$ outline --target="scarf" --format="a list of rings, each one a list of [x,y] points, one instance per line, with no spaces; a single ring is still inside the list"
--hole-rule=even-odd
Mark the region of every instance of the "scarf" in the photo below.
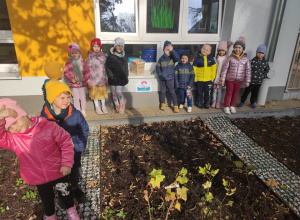
[[[241,55],[238,56],[234,51],[232,51],[232,55],[237,59],[239,60],[245,55],[244,50],[241,54]]]
[[[82,74],[83,66],[83,62],[82,62],[83,60],[81,56],[76,60],[71,57],[70,58],[70,62],[72,63],[73,67],[73,73],[75,77],[75,79],[79,81],[81,86],[82,86],[83,78],[83,72]]]
[[[66,117],[68,116],[68,111],[69,113],[70,104],[66,109],[62,109],[60,114],[57,115],[53,109],[52,108],[52,107],[49,102],[46,102],[46,105],[51,115],[56,119],[58,124],[61,125]]]

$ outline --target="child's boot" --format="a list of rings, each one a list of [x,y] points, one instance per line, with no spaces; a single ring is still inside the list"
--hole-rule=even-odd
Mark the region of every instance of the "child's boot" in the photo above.
[[[80,218],[77,212],[75,204],[74,206],[68,209],[67,208],[67,213],[69,220],[80,220]]]
[[[178,106],[174,106],[174,113],[179,113],[179,111]]]
[[[221,105],[221,101],[216,101],[216,108],[219,109],[220,109]]]
[[[115,108],[117,113],[119,113],[120,107],[120,105],[116,105]]]
[[[102,110],[104,114],[108,114],[108,112],[106,106],[102,106]]]
[[[187,110],[188,113],[191,113],[192,111],[192,107],[188,107]]]
[[[211,107],[215,108],[216,107],[216,103],[217,101],[216,100],[212,100],[212,104]]]
[[[50,216],[46,216],[46,218],[44,219],[49,220],[57,220],[57,216],[54,214]]]
[[[124,114],[125,108],[125,103],[121,103],[120,105],[119,112],[120,114]]]
[[[163,110],[164,111],[166,107],[166,103],[161,103],[160,111],[161,110]]]

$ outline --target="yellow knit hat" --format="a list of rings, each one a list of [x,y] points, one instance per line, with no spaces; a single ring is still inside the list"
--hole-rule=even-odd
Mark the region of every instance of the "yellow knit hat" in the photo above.
[[[49,61],[44,64],[44,71],[47,76],[52,80],[59,80],[62,76],[64,72],[64,69],[62,64],[55,62]]]
[[[57,97],[63,92],[68,91],[71,95],[71,91],[69,87],[65,84],[59,81],[48,81],[45,86],[46,92],[46,96],[49,103],[52,104]]]

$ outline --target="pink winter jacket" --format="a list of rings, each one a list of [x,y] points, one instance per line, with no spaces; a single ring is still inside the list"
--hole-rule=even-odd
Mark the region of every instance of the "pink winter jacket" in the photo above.
[[[35,123],[30,133],[26,132],[22,133],[11,133],[4,130],[5,124],[5,120],[0,118],[0,147],[10,150],[15,152],[20,164],[20,170],[21,176],[27,184],[38,185],[46,183],[63,177],[63,175],[60,171],[61,166],[72,168],[74,161],[74,152],[72,140],[69,134],[62,128],[54,122],[49,121],[45,118],[37,116],[33,116],[36,117],[33,121]]]
[[[75,76],[73,72],[73,64],[69,61],[65,64],[64,73],[64,77],[68,80],[70,89],[71,88],[75,88],[86,87],[88,85],[88,81],[90,77],[90,69],[88,65],[85,61],[81,61],[83,62],[83,68],[82,72],[83,74],[82,83],[82,87],[81,85],[76,83],[72,83],[72,80],[75,79]]]
[[[239,60],[232,54],[231,54],[228,59],[225,60],[222,67],[222,81],[226,81],[224,80],[231,81],[243,81],[245,78],[245,82],[250,83],[251,79],[251,64],[249,59],[246,54]]]

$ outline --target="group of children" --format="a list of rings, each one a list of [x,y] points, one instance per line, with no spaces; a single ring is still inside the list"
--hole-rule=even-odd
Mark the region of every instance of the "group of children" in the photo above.
[[[89,127],[85,119],[86,93],[85,88],[89,87],[89,96],[94,102],[97,114],[107,114],[107,109],[104,102],[107,97],[106,85],[110,85],[115,108],[120,113],[124,113],[125,105],[122,89],[128,82],[128,65],[125,57],[124,42],[123,38],[116,38],[114,46],[110,49],[111,54],[107,57],[103,54],[101,40],[97,38],[92,40],[88,57],[85,62],[82,57],[80,48],[77,43],[71,43],[69,47],[69,59],[64,68],[61,64],[54,62],[47,62],[44,66],[45,73],[50,78],[44,81],[42,88],[45,102],[42,108],[41,116],[33,116],[29,117],[16,101],[9,99],[0,99],[0,147],[15,151],[20,164],[20,173],[25,182],[32,185],[36,185],[43,204],[47,220],[56,220],[54,200],[55,196],[54,190],[58,192],[59,203],[67,210],[69,219],[80,220],[73,198],[83,204],[86,200],[86,196],[79,186],[79,181],[81,177],[81,155],[85,151],[89,131]],[[197,107],[202,108],[209,108],[210,102],[210,91],[213,87],[213,98],[211,106],[217,108],[221,108],[222,88],[226,83],[226,91],[224,103],[224,112],[228,114],[236,112],[235,104],[238,93],[243,81],[246,80],[246,89],[238,106],[242,108],[247,97],[251,91],[250,101],[252,108],[256,108],[255,103],[258,91],[263,79],[267,76],[269,69],[268,63],[264,58],[266,51],[266,45],[261,45],[257,48],[256,56],[250,61],[245,52],[245,42],[243,37],[234,43],[234,49],[229,57],[226,53],[233,42],[222,42],[217,46],[218,53],[215,59],[210,56],[211,48],[210,44],[204,44],[192,66],[189,61],[189,56],[188,52],[183,52],[180,58],[169,40],[164,42],[164,53],[160,58],[156,66],[156,71],[160,80],[160,89],[159,98],[161,111],[166,108],[165,99],[167,87],[171,94],[175,113],[184,107],[187,98],[188,112],[192,112],[192,94],[191,89],[195,83],[197,90]],[[69,86],[59,81],[63,76],[68,80]],[[180,99],[179,106],[177,101],[176,88],[178,89]],[[72,95],[74,105],[70,104]]]
[[[164,53],[157,62],[156,71],[160,80],[160,89],[159,98],[161,110],[165,110],[166,106],[165,100],[166,92],[166,88],[168,88],[172,98],[173,106],[173,112],[178,113],[183,107],[187,98],[187,113],[192,111],[192,100],[191,89],[195,83],[197,90],[197,99],[196,106],[199,108],[204,108],[208,109],[211,102],[211,107],[216,108],[221,108],[222,92],[223,87],[226,86],[226,93],[224,99],[224,112],[227,114],[236,113],[236,109],[235,105],[238,94],[244,80],[245,82],[245,90],[241,98],[241,101],[238,107],[242,108],[250,92],[251,93],[250,102],[253,109],[257,108],[255,104],[262,81],[270,70],[268,62],[264,59],[267,49],[264,44],[259,45],[256,51],[256,56],[250,61],[245,52],[245,37],[240,37],[235,43],[228,41],[221,41],[217,48],[217,56],[214,58],[210,55],[212,47],[208,44],[204,44],[201,48],[192,65],[189,61],[189,54],[185,51],[181,53],[180,60],[177,53],[173,48],[171,41],[165,41],[163,49]],[[180,100],[179,108],[175,89],[178,88]],[[227,51],[233,44],[233,50],[231,55],[227,55]],[[212,101],[210,95],[212,88],[213,92]]]

